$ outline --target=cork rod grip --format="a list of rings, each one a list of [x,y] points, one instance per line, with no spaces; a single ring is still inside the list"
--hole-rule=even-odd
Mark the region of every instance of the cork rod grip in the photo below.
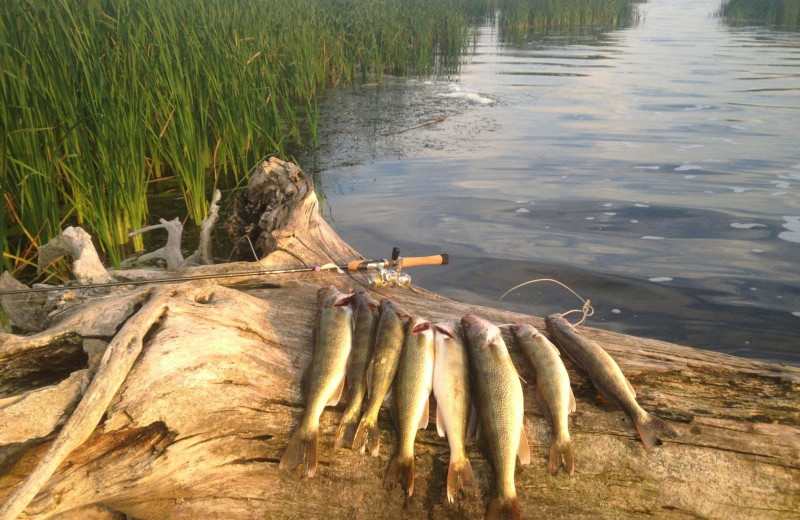
[[[402,262],[403,267],[409,267],[427,265],[447,265],[449,262],[449,256],[446,254],[438,254],[440,255],[435,255],[423,257],[403,257]]]

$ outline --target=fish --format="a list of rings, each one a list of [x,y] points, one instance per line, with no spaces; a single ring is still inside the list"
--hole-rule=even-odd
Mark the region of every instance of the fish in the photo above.
[[[367,448],[372,456],[378,456],[380,445],[380,431],[377,424],[377,420],[381,405],[397,373],[405,336],[405,325],[411,317],[388,299],[382,299],[380,306],[380,317],[372,358],[368,367],[367,381],[368,387],[368,400],[354,437],[352,449],[362,452]]]
[[[348,401],[335,436],[334,447],[352,446],[361,414],[361,409],[367,388],[367,371],[377,331],[379,315],[378,310],[378,304],[363,291],[359,289],[354,292],[355,319],[353,343],[347,370]]]
[[[651,448],[661,444],[660,437],[673,438],[679,434],[669,423],[643,410],[636,400],[636,392],[612,357],[597,343],[585,337],[579,332],[560,314],[554,314],[547,317],[545,321],[548,334],[554,339],[559,348],[563,351],[584,371],[588,374],[594,385],[601,393],[620,407],[632,420],[645,448]]]
[[[391,460],[384,478],[384,487],[388,490],[393,489],[398,482],[409,496],[413,496],[414,488],[414,441],[418,430],[427,428],[429,421],[429,400],[433,383],[434,357],[434,334],[431,322],[419,317],[413,317],[408,324],[393,392],[392,408],[398,434],[398,440],[395,452]]]
[[[574,452],[568,428],[568,415],[576,411],[576,402],[570,386],[569,377],[558,350],[549,340],[534,327],[527,324],[517,323],[510,328],[516,341],[535,371],[537,392],[541,410],[550,420],[553,426],[553,441],[550,447],[548,467],[552,474],[556,474],[563,461],[566,470],[571,476],[574,472]]]
[[[524,406],[522,389],[519,377],[508,352],[499,329],[485,319],[469,314],[461,319],[461,323],[467,346],[480,426],[480,432],[487,456],[494,468],[496,484],[493,495],[487,507],[486,520],[506,518],[521,519],[521,514],[514,479],[516,457],[523,464],[530,464],[530,450],[524,428]]]
[[[299,423],[292,434],[279,464],[279,469],[290,471],[302,464],[308,477],[312,477],[316,474],[319,427],[319,419],[326,406],[334,406],[338,403],[344,387],[347,362],[351,350],[353,322],[352,295],[339,292],[336,287],[332,286],[317,295],[319,304],[314,335],[312,360],[307,373],[305,387],[305,409]]]
[[[433,376],[433,391],[437,404],[436,421],[438,436],[447,438],[450,450],[450,458],[446,484],[447,498],[450,503],[454,502],[457,493],[467,493],[477,488],[473,471],[465,449],[468,436],[470,415],[472,407],[472,388],[469,371],[469,360],[460,327],[457,322],[450,321],[434,324],[434,344],[435,360]]]

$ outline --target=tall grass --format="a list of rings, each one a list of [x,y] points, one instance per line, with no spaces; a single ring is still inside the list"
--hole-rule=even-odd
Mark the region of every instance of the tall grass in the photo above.
[[[118,265],[129,242],[127,232],[147,224],[148,197],[163,179],[180,189],[185,203],[172,214],[184,214],[197,223],[205,216],[208,194],[220,183],[237,183],[258,159],[272,152],[283,156],[304,139],[303,127],[311,130],[310,145],[316,146],[319,114],[317,99],[327,87],[373,77],[379,81],[384,73],[423,75],[456,71],[476,20],[497,10],[516,13],[508,18],[538,25],[548,8],[547,25],[595,23],[601,4],[630,4],[630,0],[306,0],[4,0],[0,6],[0,151],[1,238],[5,268],[18,267],[68,222],[87,227],[114,265]],[[592,6],[578,11],[579,3]]]
[[[724,0],[720,6],[716,14],[724,19],[729,25],[738,26],[754,24],[767,24],[791,30],[800,29],[800,0]]]

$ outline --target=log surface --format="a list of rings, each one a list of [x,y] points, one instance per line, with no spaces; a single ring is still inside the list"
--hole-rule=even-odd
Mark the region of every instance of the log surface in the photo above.
[[[314,479],[278,470],[278,461],[303,408],[299,379],[310,360],[317,288],[332,283],[346,290],[362,285],[362,280],[344,275],[323,275],[271,279],[268,288],[224,287],[209,281],[176,284],[168,291],[131,290],[78,308],[33,337],[0,333],[0,394],[0,430],[12,415],[19,432],[0,447],[0,503],[4,502],[41,460],[60,433],[59,407],[73,407],[86,386],[67,381],[91,372],[90,355],[79,356],[80,345],[101,339],[108,342],[147,305],[164,305],[163,317],[142,334],[142,349],[97,426],[60,464],[19,518],[124,518],[121,514],[137,519],[258,518],[482,518],[494,485],[491,467],[474,443],[467,447],[481,493],[448,505],[445,488],[449,449],[432,424],[417,434],[415,495],[407,499],[400,490],[384,491],[381,481],[397,439],[386,409],[380,413],[381,449],[379,458],[332,448],[333,433],[346,403],[325,410],[321,419],[320,466]],[[639,403],[647,410],[671,422],[682,435],[646,451],[625,414],[600,395],[585,375],[565,357],[578,410],[569,423],[576,455],[575,476],[550,475],[546,466],[552,430],[535,405],[535,374],[509,335],[504,338],[524,384],[526,433],[531,446],[532,465],[517,468],[516,483],[524,518],[799,518],[800,509],[800,368],[756,361],[583,327],[582,332],[605,347],[637,390]],[[287,265],[290,259],[312,265],[323,260],[352,260],[357,256],[317,215],[316,199],[303,178],[302,200],[280,199],[296,206],[289,212],[264,204],[284,225],[260,227],[259,246],[272,249],[258,265]],[[523,321],[545,330],[540,318],[459,303],[418,288],[373,290],[374,298],[388,297],[410,312],[435,320],[457,319],[471,311],[498,324]],[[63,370],[42,364],[49,345]],[[194,268],[201,272],[225,268],[219,265]],[[27,420],[21,403],[32,402]],[[321,248],[312,247],[323,236]]]

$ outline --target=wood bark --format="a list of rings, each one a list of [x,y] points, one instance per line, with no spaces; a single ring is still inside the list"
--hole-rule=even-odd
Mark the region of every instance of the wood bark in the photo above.
[[[480,493],[450,505],[445,498],[448,446],[432,426],[417,435],[415,492],[412,497],[382,489],[382,478],[397,439],[386,410],[380,417],[382,447],[379,458],[332,448],[332,436],[345,404],[326,409],[321,420],[320,466],[314,479],[278,470],[278,461],[303,408],[299,380],[310,359],[317,288],[331,283],[346,291],[364,285],[363,277],[322,273],[306,275],[238,276],[225,279],[123,287],[83,300],[67,287],[58,298],[36,299],[27,316],[42,322],[34,335],[0,334],[0,504],[0,518],[196,519],[201,518],[482,518],[494,485],[491,467],[473,443],[468,448]],[[798,518],[800,510],[800,369],[582,327],[584,334],[601,343],[616,360],[637,391],[642,407],[671,422],[682,435],[646,451],[625,414],[599,395],[584,373],[565,358],[579,410],[570,420],[576,458],[575,476],[549,475],[546,466],[552,429],[536,408],[534,373],[509,335],[505,339],[524,384],[526,429],[534,462],[517,470],[516,482],[524,518]],[[226,227],[245,245],[247,236],[262,260],[179,268],[178,275],[198,275],[346,261],[360,258],[320,217],[312,183],[296,166],[273,159],[256,172],[236,204],[236,214]],[[470,311],[498,323],[524,321],[544,330],[540,318],[459,303],[414,287],[374,290],[374,298],[388,297],[407,310],[434,320],[457,319]],[[142,269],[83,274],[84,278],[123,281],[156,279],[177,274]],[[27,493],[18,514],[8,506]],[[76,256],[92,259],[91,252],[80,251]]]

